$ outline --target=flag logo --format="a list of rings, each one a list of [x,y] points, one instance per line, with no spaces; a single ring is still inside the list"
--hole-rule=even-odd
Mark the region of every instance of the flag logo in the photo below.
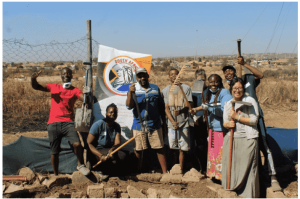
[[[136,82],[136,75],[135,73],[136,69],[140,67],[140,66],[137,61],[132,58],[128,56],[118,56],[109,61],[106,65],[104,69],[103,76],[104,82],[106,86],[109,90],[115,94],[122,96],[126,96],[129,89],[130,84]]]

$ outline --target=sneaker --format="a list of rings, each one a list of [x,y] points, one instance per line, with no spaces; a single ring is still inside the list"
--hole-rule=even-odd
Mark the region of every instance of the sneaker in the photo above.
[[[90,174],[90,170],[88,168],[87,169],[83,163],[82,165],[78,166],[77,165],[77,170],[79,170],[82,174],[86,176]]]
[[[95,171],[95,172],[102,181],[106,180],[109,176],[110,175],[105,175],[101,172],[103,171]]]

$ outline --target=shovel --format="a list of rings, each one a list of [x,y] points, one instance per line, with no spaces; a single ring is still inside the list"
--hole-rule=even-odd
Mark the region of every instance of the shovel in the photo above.
[[[229,163],[228,170],[228,176],[227,189],[230,189],[231,173],[232,154],[233,137],[234,128],[233,130],[233,127],[230,131],[230,138],[229,155],[229,160],[228,165]],[[232,105],[232,110],[234,111],[235,104],[237,106],[236,109],[236,110],[242,106],[244,105],[248,106],[252,106],[252,104],[248,102],[238,101],[231,101]],[[232,118],[231,121],[234,121]]]
[[[206,83],[202,80],[196,80],[193,85],[192,92],[195,93],[201,93],[202,101],[202,103],[205,103],[203,88],[204,90],[204,83]],[[205,109],[204,111],[204,115],[206,123],[207,131],[208,132],[209,132],[208,117],[207,111]]]
[[[177,88],[175,88],[172,92],[170,89],[169,94],[169,101],[168,105],[171,107],[174,107],[174,112],[173,110],[174,118],[174,119],[177,124],[177,116],[175,116],[175,112],[176,112],[178,106],[182,106],[182,102],[181,105],[178,101],[179,97],[178,99],[178,93],[179,89]],[[180,149],[178,145],[177,129],[175,129],[175,146],[172,148],[176,149]]]

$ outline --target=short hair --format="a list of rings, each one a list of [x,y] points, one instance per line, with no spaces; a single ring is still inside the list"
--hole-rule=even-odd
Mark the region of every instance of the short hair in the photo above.
[[[177,72],[177,74],[179,74],[179,70],[175,68],[172,68],[170,69],[168,74],[171,74],[169,73],[173,70],[176,70]]]
[[[117,106],[113,103],[112,103],[108,105],[106,109],[106,113],[110,107],[116,108],[115,109],[117,112],[118,110]]]
[[[65,67],[61,69],[61,73],[62,75],[62,71],[65,69],[70,71],[72,75],[72,70],[70,68],[66,67]]]
[[[206,80],[206,73],[204,69],[197,69],[195,72],[195,79],[197,79],[197,75],[203,75],[205,78]]]
[[[216,104],[217,102],[217,100],[221,91],[224,87],[223,85],[222,78],[217,74],[211,74],[208,78],[208,80],[213,77],[215,76],[219,78],[219,89],[215,94],[214,102],[212,102]],[[208,104],[211,98],[212,93],[209,88],[206,95],[206,99],[205,99]]]
[[[245,90],[244,86],[245,88],[245,84],[243,80],[241,79],[243,78],[236,77],[235,79],[234,77],[230,83],[230,93],[232,93],[233,85],[234,87],[235,83],[240,82],[242,86],[244,92]]]

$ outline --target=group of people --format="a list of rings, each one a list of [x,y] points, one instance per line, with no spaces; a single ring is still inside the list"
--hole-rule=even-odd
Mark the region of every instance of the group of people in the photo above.
[[[277,191],[281,190],[277,180],[272,155],[267,143],[262,111],[259,105],[255,90],[263,76],[260,71],[244,62],[243,57],[239,57],[237,63],[247,68],[252,72],[237,78],[234,66],[228,65],[223,67],[223,74],[228,84],[223,85],[222,77],[216,74],[212,74],[207,78],[208,83],[204,87],[204,101],[200,94],[192,93],[190,86],[180,83],[179,72],[175,67],[169,71],[170,84],[161,91],[157,85],[149,83],[149,74],[145,68],[139,68],[135,70],[137,82],[130,85],[126,101],[126,107],[133,112],[132,132],[135,139],[134,160],[128,160],[128,152],[121,150],[110,154],[121,145],[121,127],[116,121],[118,114],[118,107],[113,103],[106,108],[106,117],[100,121],[95,121],[90,129],[86,142],[95,162],[102,161],[96,169],[102,179],[108,178],[109,173],[118,171],[126,166],[130,169],[136,159],[137,174],[141,172],[143,159],[143,151],[149,147],[155,150],[163,174],[168,173],[166,154],[164,145],[167,145],[172,153],[179,152],[179,163],[183,175],[185,171],[185,160],[187,152],[191,149],[191,143],[196,140],[197,145],[203,145],[207,152],[199,156],[207,156],[206,167],[206,175],[215,181],[219,181],[225,189],[236,191],[238,195],[249,198],[259,197],[259,165],[261,165],[259,151],[263,152],[268,161],[269,173],[271,177],[273,190]],[[66,136],[73,147],[78,160],[77,169],[85,175],[89,174],[91,168],[87,168],[83,163],[82,147],[74,127],[73,112],[74,104],[77,99],[83,101],[83,92],[71,85],[72,71],[65,67],[61,74],[63,84],[53,84],[41,85],[36,80],[39,74],[34,74],[31,79],[33,89],[51,92],[51,107],[48,125],[48,131],[51,149],[51,161],[54,173],[58,175],[58,156],[61,137]],[[228,171],[230,144],[230,131],[233,131],[232,157],[231,164],[231,175]],[[206,72],[200,68],[195,75],[196,79],[206,82]],[[227,184],[228,174],[231,178],[230,185]],[[204,112],[208,114],[206,119],[204,116]]]

